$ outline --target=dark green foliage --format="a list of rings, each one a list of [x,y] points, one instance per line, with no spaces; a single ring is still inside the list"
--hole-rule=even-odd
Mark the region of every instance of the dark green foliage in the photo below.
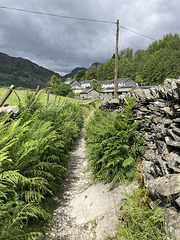
[[[51,78],[51,80],[46,84],[48,85],[46,85],[48,90],[53,93],[54,89],[56,89],[60,83],[60,81],[54,74]]]
[[[88,150],[90,163],[95,180],[96,179],[106,182],[111,181],[111,188],[119,182],[125,179],[133,179],[136,168],[136,163],[135,163],[137,151],[142,152],[145,147],[141,146],[143,139],[142,134],[137,130],[142,121],[138,121],[134,122],[133,117],[132,109],[136,103],[135,99],[127,96],[124,109],[120,115],[115,112],[110,114],[102,110],[96,111],[86,127],[86,134],[87,148]]]
[[[91,88],[97,90],[97,91],[101,91],[102,88],[100,84],[96,83],[94,79],[93,79],[91,83]]]
[[[33,232],[33,225],[42,221],[47,221],[49,214],[42,206],[46,198],[54,194],[55,186],[60,183],[65,174],[65,170],[68,160],[68,152],[72,147],[78,135],[83,122],[82,117],[82,110],[78,105],[66,103],[59,109],[48,107],[43,109],[32,94],[26,103],[26,107],[22,109],[20,114],[17,119],[12,120],[7,116],[5,117],[1,116],[0,123],[0,240],[15,239],[37,239],[43,233],[39,232]]]
[[[92,67],[88,69],[85,73],[85,79],[96,79],[96,66],[94,65],[92,65]]]
[[[51,91],[50,92],[50,93],[55,94],[61,96],[68,96],[72,97],[74,96],[73,93],[72,87],[68,84],[63,83],[65,82],[60,82],[60,81],[54,74],[51,79],[47,84],[47,90]]]
[[[54,94],[60,95],[61,96],[65,96],[74,97],[73,91],[71,85],[63,83],[60,83],[55,91],[55,88],[54,90]]]
[[[85,69],[81,70],[80,69],[74,77],[75,78],[79,81],[85,80]]]
[[[140,85],[154,85],[161,84],[165,78],[176,78],[180,77],[180,38],[178,34],[166,34],[162,40],[156,41],[149,45],[148,50],[137,50],[133,55],[133,49],[128,48],[123,50],[119,52],[118,71],[118,78],[122,78],[129,77],[133,79]],[[96,69],[93,69],[93,75],[95,79],[99,81],[102,80],[114,79],[114,74],[115,56],[113,55],[111,59],[104,63],[99,64]],[[89,69],[86,73],[86,76],[89,76]]]

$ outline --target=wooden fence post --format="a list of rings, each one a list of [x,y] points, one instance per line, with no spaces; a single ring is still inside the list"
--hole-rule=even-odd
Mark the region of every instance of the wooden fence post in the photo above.
[[[55,95],[54,104],[55,106],[56,103],[57,95]]]
[[[49,91],[47,91],[47,106],[49,103]]]
[[[35,97],[38,93],[40,89],[40,86],[38,85],[34,93],[34,95]]]
[[[8,90],[5,94],[3,98],[1,99],[0,104],[0,108],[2,106],[4,102],[5,102],[12,92],[15,87],[14,85],[11,85]]]
[[[61,96],[60,98],[59,96],[58,103],[58,108],[60,104],[60,102]]]

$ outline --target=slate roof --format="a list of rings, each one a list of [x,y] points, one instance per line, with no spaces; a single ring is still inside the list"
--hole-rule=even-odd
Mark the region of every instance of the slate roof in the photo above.
[[[131,87],[128,87],[120,88],[116,91],[118,92],[127,92],[132,89],[133,89],[132,85]]]
[[[138,86],[138,88],[143,89],[149,89],[153,87],[154,86]]]
[[[79,93],[81,94],[87,94],[93,90],[99,93],[97,90],[91,88],[90,89],[86,89],[83,91]]]
[[[70,84],[70,85],[75,81],[76,81],[81,84],[77,79],[72,79],[65,81],[66,84]]]
[[[74,81],[75,81],[79,82],[81,85],[84,84],[91,84],[92,82],[93,81],[97,83],[102,85],[105,84],[112,84],[114,83],[114,79],[112,80],[99,81],[93,80],[83,80],[85,81],[80,82],[76,79],[73,79],[69,80],[64,83],[69,84],[71,85]],[[130,86],[135,85],[134,81],[132,79],[128,78],[121,78],[117,80],[117,83],[126,84],[126,82],[130,81],[128,80],[132,81],[132,85]]]
[[[93,80],[85,80],[81,82],[81,85],[84,84],[88,83],[91,84]],[[94,82],[97,82],[95,79]]]
[[[117,80],[118,84],[120,84],[118,83],[124,84],[130,80],[133,82],[133,80],[129,78],[121,78]],[[114,79],[112,80],[98,81],[99,84],[110,84],[114,83]]]
[[[113,93],[114,92],[114,88],[105,88],[103,89],[99,92],[104,93],[111,93],[112,92]]]
[[[132,86],[126,86],[118,88],[117,92],[127,92],[135,87]],[[114,88],[105,88],[101,90],[101,93],[114,93]]]

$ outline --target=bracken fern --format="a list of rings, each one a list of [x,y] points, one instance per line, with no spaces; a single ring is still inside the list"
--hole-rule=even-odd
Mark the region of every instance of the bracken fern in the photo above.
[[[65,103],[60,109],[55,108],[51,106],[43,107],[39,104],[38,99],[33,94],[29,94],[26,102],[26,106],[21,106],[21,113],[14,119],[9,116],[0,116],[0,205],[0,240],[15,239],[37,239],[42,235],[42,231],[33,231],[33,225],[42,221],[47,221],[49,217],[49,213],[44,209],[42,204],[48,196],[53,196],[55,185],[59,184],[63,177],[68,160],[68,152],[72,147],[78,135],[83,122],[82,115],[82,109],[78,105]]]
[[[110,188],[114,187],[117,183],[126,179],[133,179],[136,168],[136,162],[137,154],[141,151],[145,150],[144,146],[142,145],[143,141],[143,137],[142,132],[138,129],[142,121],[134,121],[132,109],[136,103],[136,99],[127,96],[124,109],[119,116],[116,112],[110,114],[102,110],[97,110],[87,125],[85,134],[89,159],[90,164],[94,178],[105,182],[111,181],[111,185]]]

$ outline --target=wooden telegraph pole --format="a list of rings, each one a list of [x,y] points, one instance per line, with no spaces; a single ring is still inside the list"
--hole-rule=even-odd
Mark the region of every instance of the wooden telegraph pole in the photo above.
[[[115,62],[115,70],[114,85],[114,97],[117,98],[117,91],[118,83],[117,85],[118,73],[118,49],[119,33],[119,20],[118,18],[116,25],[117,26],[116,33],[116,47]]]

